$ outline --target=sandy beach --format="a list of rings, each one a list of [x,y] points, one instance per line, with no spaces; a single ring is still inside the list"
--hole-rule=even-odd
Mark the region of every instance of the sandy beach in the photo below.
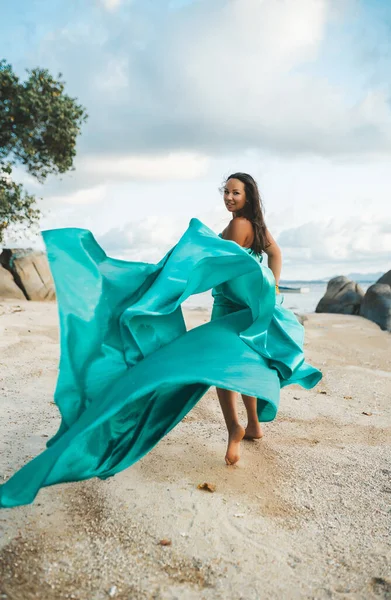
[[[278,419],[264,426],[264,440],[242,443],[242,459],[237,467],[225,467],[226,433],[215,390],[211,388],[192,412],[138,464],[106,481],[93,480],[42,489],[33,505],[0,512],[0,599],[5,600],[56,600],[153,599],[157,600],[262,599],[391,598],[390,536],[391,462],[391,336],[373,323],[360,317],[311,313],[305,321],[307,360],[322,370],[325,378],[313,391],[294,386],[283,389]],[[0,303],[0,474],[2,482],[45,447],[46,440],[56,432],[60,417],[53,400],[58,360],[57,308],[54,303],[4,301]],[[185,315],[189,328],[209,320],[208,311],[188,310]],[[206,482],[216,487],[213,493],[196,487]]]

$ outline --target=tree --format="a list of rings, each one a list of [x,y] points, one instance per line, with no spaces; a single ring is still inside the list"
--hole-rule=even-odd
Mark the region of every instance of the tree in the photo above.
[[[73,161],[76,154],[76,139],[87,116],[85,109],[64,92],[65,85],[60,73],[56,81],[47,70],[39,69],[27,70],[28,78],[22,83],[14,73],[11,66],[4,60],[0,60],[0,243],[6,229],[12,225],[24,223],[28,226],[36,224],[40,216],[35,197],[25,191],[22,185],[12,181],[12,170],[15,165],[22,164],[32,176],[42,183],[49,174],[63,174],[73,168]]]

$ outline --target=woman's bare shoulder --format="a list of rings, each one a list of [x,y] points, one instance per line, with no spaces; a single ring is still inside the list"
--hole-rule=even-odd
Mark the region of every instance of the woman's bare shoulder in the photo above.
[[[236,217],[231,220],[229,224],[222,234],[225,239],[236,241],[240,245],[245,245],[248,239],[253,236],[253,227],[251,222],[247,219],[243,217]]]
[[[251,222],[246,217],[238,216],[239,217],[234,217],[230,222],[227,228],[227,230],[233,231],[248,232],[252,232],[253,230],[253,226]]]

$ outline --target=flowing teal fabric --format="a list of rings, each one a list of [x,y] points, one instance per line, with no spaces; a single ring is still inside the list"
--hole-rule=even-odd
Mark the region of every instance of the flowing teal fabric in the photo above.
[[[55,400],[62,417],[61,425],[45,451],[23,467],[0,488],[0,507],[12,507],[32,502],[40,488],[63,482],[77,481],[94,477],[106,478],[130,466],[144,455],[185,416],[212,385],[258,397],[258,413],[261,421],[270,421],[276,417],[281,387],[295,382],[310,389],[321,379],[321,373],[303,360],[303,328],[291,312],[283,308],[279,297],[275,295],[275,282],[272,272],[261,264],[257,256],[231,241],[223,240],[197,219],[192,219],[187,230],[179,241],[158,264],[122,261],[108,257],[89,231],[74,228],[45,231],[43,235],[56,288],[59,309],[61,354]],[[212,321],[187,332],[180,304],[192,294],[212,289],[215,295],[215,309]]]

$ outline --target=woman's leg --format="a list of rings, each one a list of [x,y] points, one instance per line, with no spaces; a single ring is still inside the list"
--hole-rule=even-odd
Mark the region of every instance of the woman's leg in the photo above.
[[[245,429],[240,425],[237,411],[236,392],[219,388],[216,388],[217,393],[228,431],[228,445],[225,460],[228,465],[232,465],[238,462],[240,457],[240,443],[245,434]]]
[[[263,436],[263,432],[260,424],[258,419],[257,410],[257,398],[242,394],[242,398],[246,408],[248,421],[244,437],[247,439],[259,439]]]

